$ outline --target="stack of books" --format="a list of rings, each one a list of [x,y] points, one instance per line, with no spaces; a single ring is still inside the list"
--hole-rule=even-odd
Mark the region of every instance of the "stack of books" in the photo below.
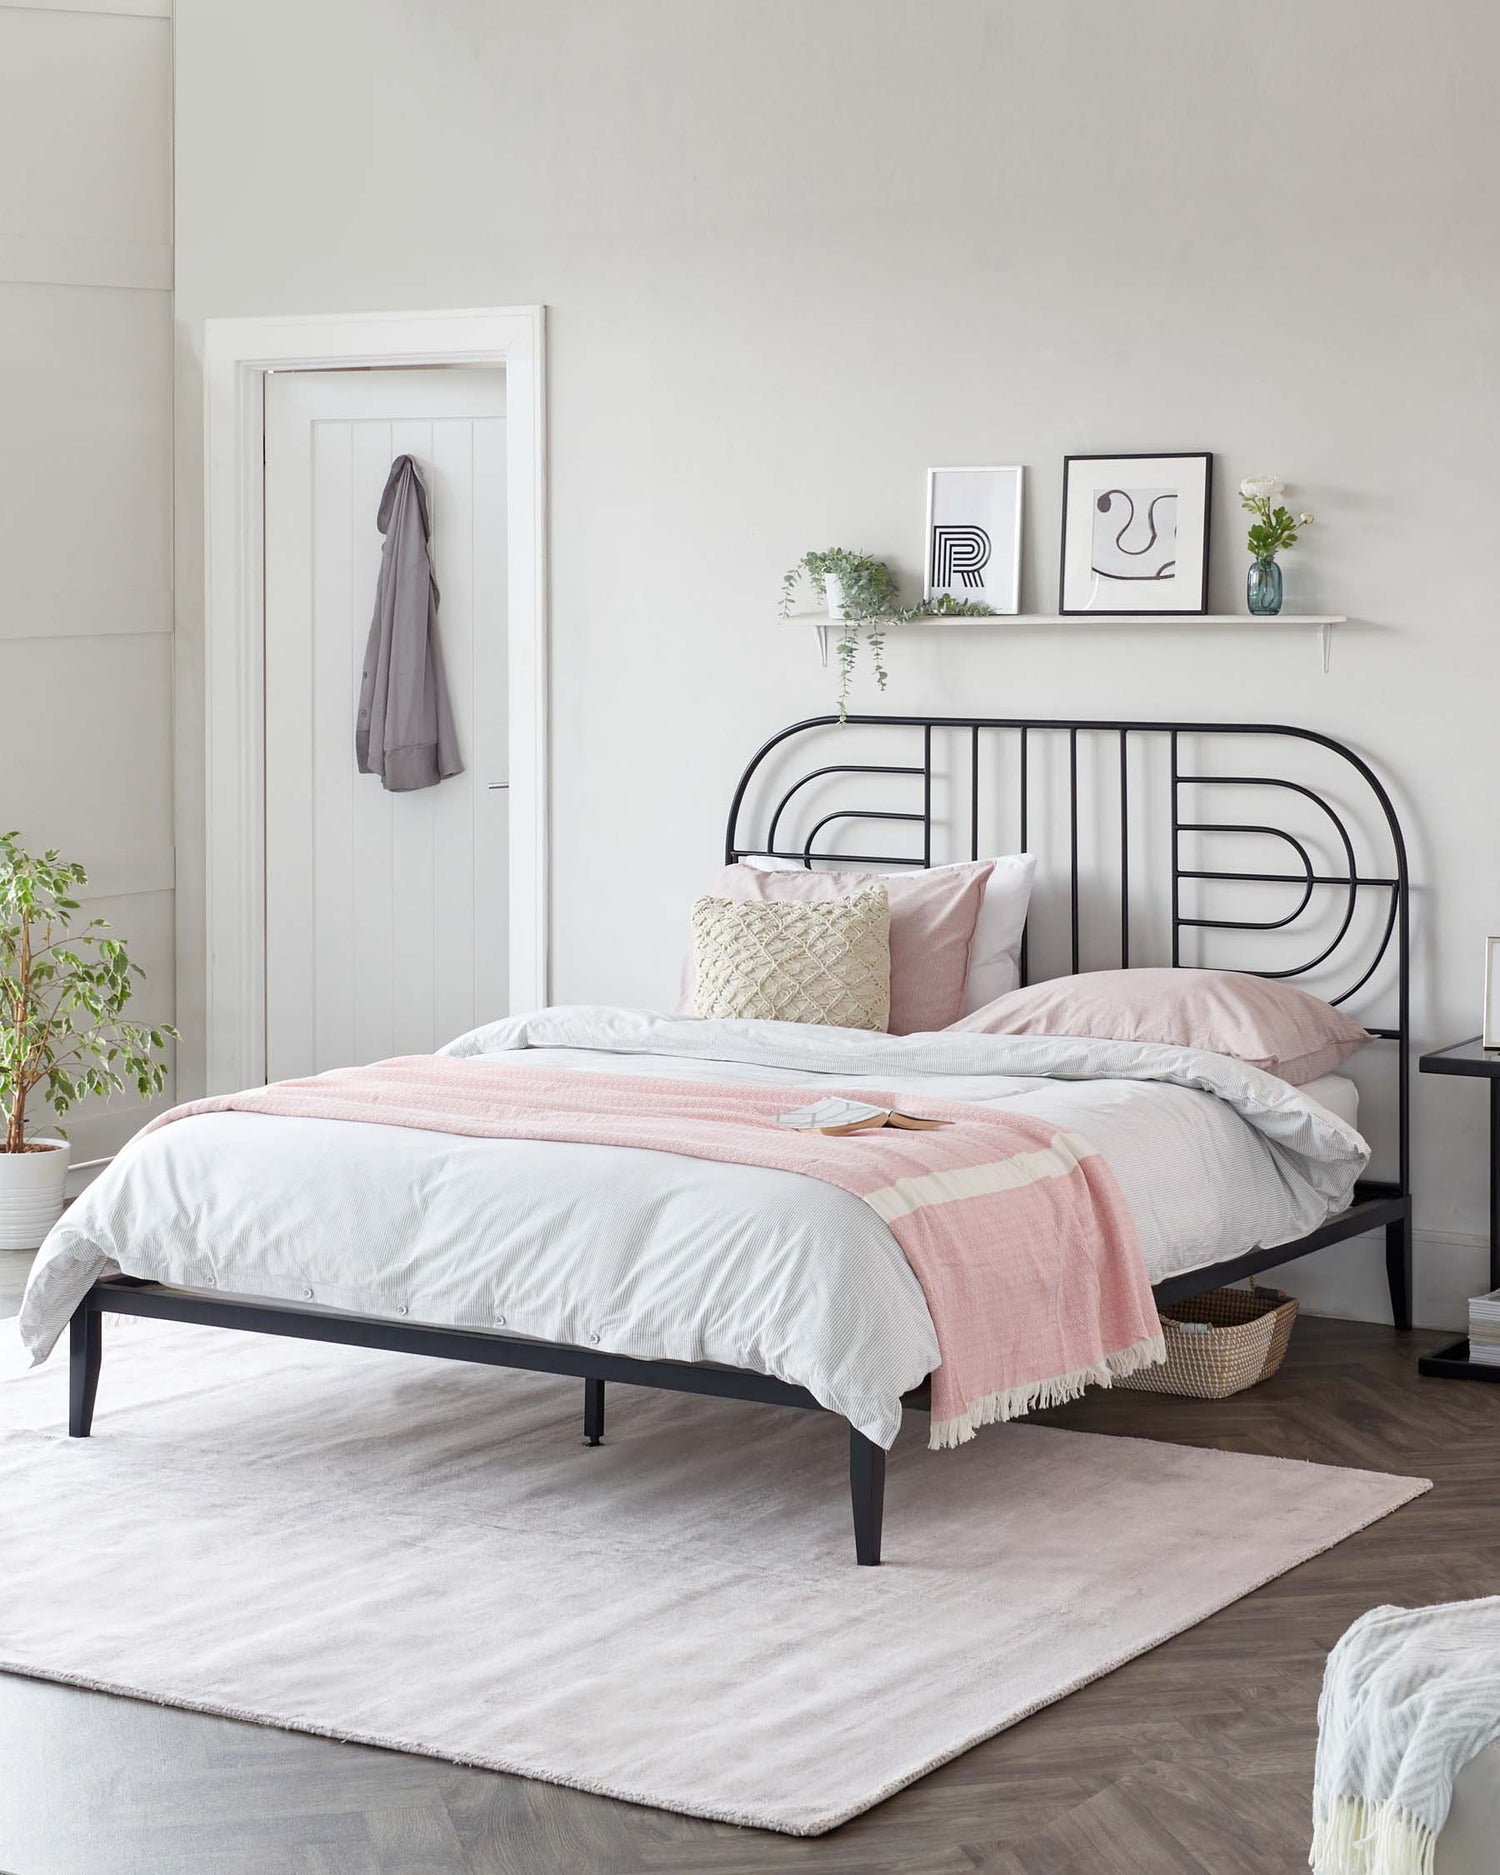
[[[1469,1359],[1475,1363],[1500,1366],[1500,1289],[1484,1295],[1471,1298],[1469,1302]]]

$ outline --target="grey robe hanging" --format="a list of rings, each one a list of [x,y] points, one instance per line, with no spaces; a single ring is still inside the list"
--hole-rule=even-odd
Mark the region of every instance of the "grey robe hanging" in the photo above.
[[[387,791],[410,791],[428,787],[463,770],[437,637],[438,590],[429,553],[430,527],[425,490],[414,458],[404,454],[394,461],[380,503],[377,525],[385,537],[373,616],[364,660],[356,733],[356,753],[359,772],[378,774]]]

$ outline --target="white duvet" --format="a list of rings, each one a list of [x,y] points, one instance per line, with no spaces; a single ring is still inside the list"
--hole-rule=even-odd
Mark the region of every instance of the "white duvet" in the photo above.
[[[797,1383],[884,1446],[895,1440],[902,1396],[937,1365],[936,1335],[920,1288],[889,1231],[857,1197],[801,1175],[629,1148],[466,1138],[390,1127],[230,1112],[190,1117],[133,1142],[70,1209],[40,1251],[21,1309],[20,1335],[35,1361],[46,1357],[80,1297],[105,1272],[391,1318],[513,1333],[641,1357],[726,1363]],[[924,1097],[1015,1109],[1085,1134],[1108,1158],[1133,1214],[1152,1281],[1305,1235],[1346,1205],[1369,1152],[1356,1130],[1288,1084],[1225,1057],[1155,1044],[961,1034],[891,1036],[777,1023],[684,1021],[637,1011],[581,1006],[511,1018],[471,1032],[444,1050],[591,1072],[786,1085],[790,1109],[804,1090],[890,1090],[916,1108]]]

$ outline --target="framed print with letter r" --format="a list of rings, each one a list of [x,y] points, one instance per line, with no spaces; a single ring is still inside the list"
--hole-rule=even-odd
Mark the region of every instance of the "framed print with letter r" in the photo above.
[[[929,468],[924,595],[927,600],[945,597],[973,602],[1001,615],[1018,613],[1023,473],[1022,467]]]

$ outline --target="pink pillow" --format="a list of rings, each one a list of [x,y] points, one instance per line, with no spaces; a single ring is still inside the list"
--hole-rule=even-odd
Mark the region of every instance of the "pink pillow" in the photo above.
[[[992,862],[982,861],[879,877],[889,896],[891,977],[889,1033],[933,1032],[951,1025],[962,1014],[970,948]],[[850,871],[762,871],[742,864],[726,867],[706,889],[708,895],[742,901],[785,899],[823,901],[863,889],[878,875]],[[686,974],[678,1014],[696,1014],[690,974]]]
[[[1028,854],[995,856],[989,860],[991,870],[984,887],[971,944],[961,1013],[970,1014],[1019,985],[1019,956],[1036,866],[1035,857]],[[762,872],[807,870],[797,862],[763,855],[749,855],[740,863]],[[910,877],[910,868],[898,868],[865,877],[883,879],[888,887],[891,879]]]
[[[1200,1049],[1244,1061],[1299,1086],[1335,1070],[1372,1036],[1341,1011],[1288,983],[1235,972],[1201,969],[1145,968],[1095,972],[1041,982],[1006,994],[953,1025],[956,1030],[994,1034],[1063,1035],[1172,1044]]]

